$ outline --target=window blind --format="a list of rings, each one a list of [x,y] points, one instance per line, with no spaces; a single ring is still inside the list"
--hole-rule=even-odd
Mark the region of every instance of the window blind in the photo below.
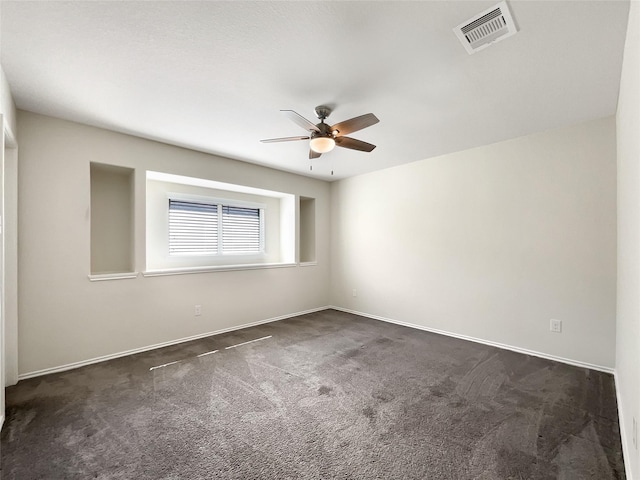
[[[218,205],[183,201],[169,199],[169,254],[218,254]]]
[[[252,208],[227,205],[211,204],[188,201],[169,199],[169,254],[183,254],[190,255],[260,253],[263,249],[263,231],[262,210],[258,208]]]
[[[248,208],[222,205],[222,249],[224,253],[257,253],[262,250],[261,241],[261,228],[260,209],[256,208]]]

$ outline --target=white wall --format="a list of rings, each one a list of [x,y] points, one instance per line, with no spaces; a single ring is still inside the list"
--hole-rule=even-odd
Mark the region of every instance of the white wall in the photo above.
[[[325,182],[34,114],[19,111],[20,151],[19,179],[20,221],[19,285],[20,289],[19,372],[24,374],[195,335],[322,307],[329,304],[329,226],[330,186]],[[206,273],[95,282],[87,280],[90,267],[90,165],[91,161],[135,168],[135,267],[139,272],[145,269],[145,171],[150,170],[238,184],[316,198],[318,266]],[[194,317],[194,304],[202,305],[202,317]]]
[[[18,381],[18,252],[18,152],[17,148],[4,149],[4,214],[3,225],[5,254],[4,261],[4,282],[5,294],[4,298],[5,334],[4,351],[5,385],[15,385]]]
[[[358,312],[507,345],[610,369],[614,366],[615,344],[616,233],[616,154],[614,117],[558,130],[550,131],[379,171],[332,184],[332,305]],[[549,324],[551,318],[564,321],[562,334],[550,333]]]
[[[2,181],[0,188],[0,202],[2,206],[2,217],[3,227],[0,254],[3,258],[2,278],[0,282],[2,286],[2,312],[0,322],[2,329],[0,336],[0,366],[2,370],[0,384],[0,388],[17,382],[17,238],[17,142],[16,109],[4,71],[0,65],[0,114],[2,130],[2,142],[3,146],[0,152],[0,163],[2,170],[0,174]],[[0,419],[4,419],[4,389],[0,394]]]
[[[4,117],[4,129],[8,132],[11,139],[11,147],[17,138],[16,113],[16,109],[6,77],[1,67],[0,68],[0,112]]]
[[[633,443],[633,418],[640,419],[640,37],[638,33],[640,26],[640,2],[631,2],[620,89],[617,117],[618,189],[618,264],[616,374],[621,428],[629,479],[640,479],[640,469],[638,449]]]

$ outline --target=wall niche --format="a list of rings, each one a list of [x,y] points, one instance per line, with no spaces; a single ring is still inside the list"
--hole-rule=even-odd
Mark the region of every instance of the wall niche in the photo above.
[[[300,255],[299,259],[300,263],[312,263],[316,262],[316,230],[315,207],[315,198],[305,197],[300,197],[299,208],[300,215],[299,216],[300,236],[299,234]]]
[[[91,275],[126,273],[134,271],[133,259],[134,243],[133,227],[134,187],[134,169],[91,162],[90,167],[91,216]]]

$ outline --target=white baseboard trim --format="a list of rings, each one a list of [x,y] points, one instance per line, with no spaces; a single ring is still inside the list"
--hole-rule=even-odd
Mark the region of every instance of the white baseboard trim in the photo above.
[[[306,314],[313,313],[331,308],[328,306],[321,307],[270,318],[235,326],[169,341],[106,355],[72,363],[25,373],[18,375],[18,380],[24,380],[30,378],[61,372],[105,361],[164,347],[174,345],[207,337],[247,328],[263,324],[270,323]]]
[[[2,415],[0,415],[0,430],[1,432],[4,422],[5,418],[4,414]]]
[[[626,474],[626,480],[633,480],[631,470],[629,466],[632,452],[630,449],[631,448],[628,442],[628,438],[626,430],[626,425],[623,411],[621,408],[622,403],[621,403],[619,383],[617,372],[614,372],[615,389],[616,393],[617,407],[619,430],[621,439],[623,458]]]
[[[68,364],[25,373],[17,375],[19,380],[65,371],[100,362],[186,342],[250,327],[273,322],[328,309],[333,309],[373,319],[403,326],[495,347],[559,362],[579,367],[600,371],[606,373],[615,374],[615,369],[557,356],[478,338],[397,320],[353,310],[337,306],[325,306],[316,308],[261,320],[241,325],[195,335],[152,345],[106,355]]]
[[[331,306],[332,309],[394,324],[460,339],[491,346],[524,354],[530,355],[579,367],[586,368],[606,373],[613,374],[615,369],[597,365],[548,354],[523,348],[469,336],[406,322],[352,310],[336,306]]]

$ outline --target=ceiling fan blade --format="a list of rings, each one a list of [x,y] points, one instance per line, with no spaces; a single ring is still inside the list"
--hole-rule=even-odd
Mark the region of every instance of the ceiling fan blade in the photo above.
[[[368,113],[336,124],[331,127],[331,131],[336,131],[337,129],[339,135],[346,135],[351,133],[365,128],[375,124],[379,122],[379,120],[373,113]]]
[[[337,137],[335,139],[336,145],[342,147],[366,152],[370,152],[377,147],[372,144],[359,140],[348,137]]]
[[[287,142],[288,141],[307,140],[311,138],[307,136],[299,136],[297,137],[288,137],[276,138],[260,140],[263,144],[264,143]]]
[[[310,149],[309,152],[309,159],[313,159],[318,158],[321,156],[321,153],[315,152],[314,150]]]
[[[289,119],[303,128],[308,131],[316,132],[320,131],[317,126],[296,112],[292,110],[281,110]]]

